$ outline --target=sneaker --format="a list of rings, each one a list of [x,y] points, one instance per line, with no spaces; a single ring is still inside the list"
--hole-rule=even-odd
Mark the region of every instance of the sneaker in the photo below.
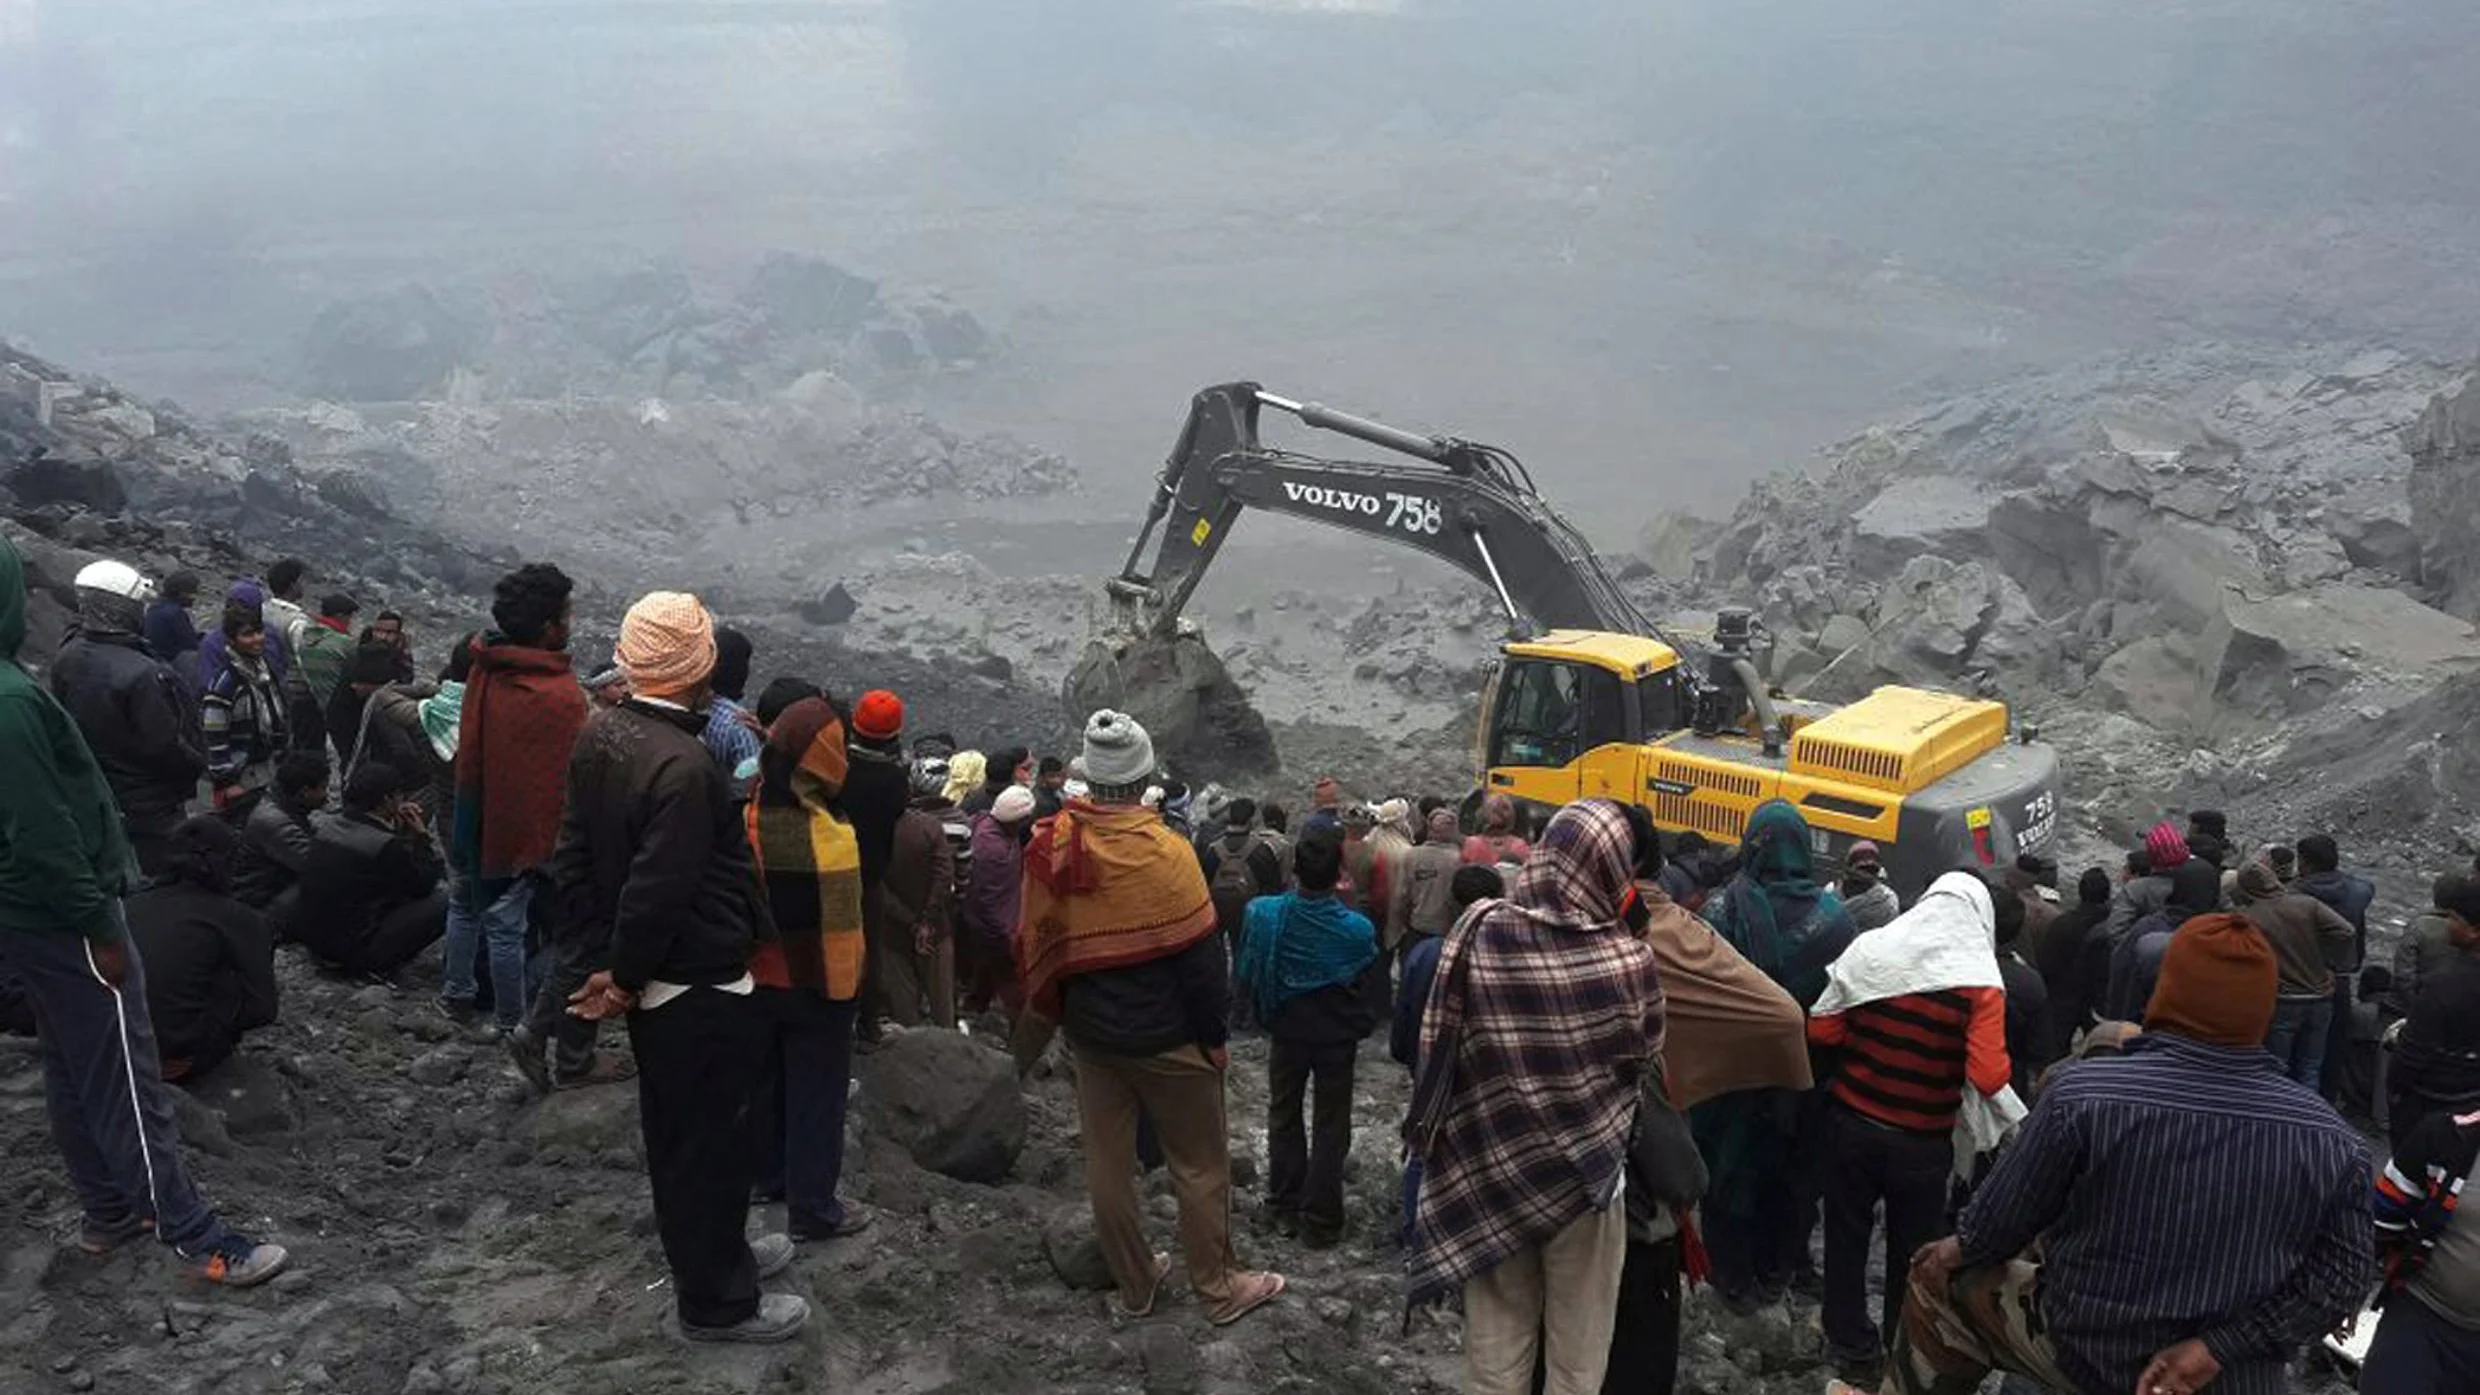
[[[681,1321],[682,1336],[691,1342],[708,1343],[773,1344],[792,1340],[806,1323],[810,1309],[806,1299],[790,1294],[761,1294],[758,1311],[748,1318],[731,1326],[707,1327]]]
[[[869,1229],[873,1219],[870,1213],[858,1207],[846,1207],[838,1218],[832,1221],[822,1221],[804,1217],[793,1217],[788,1227],[791,1238],[797,1242],[831,1241],[851,1237]]]
[[[113,1253],[126,1243],[153,1234],[154,1220],[140,1215],[132,1215],[118,1222],[102,1223],[89,1218],[83,1221],[75,1242],[79,1250],[86,1255],[99,1258]]]
[[[752,1238],[748,1243],[756,1266],[757,1278],[762,1281],[777,1277],[791,1266],[796,1252],[793,1237],[782,1233],[770,1233]]]
[[[257,1242],[239,1234],[228,1232],[223,1238],[199,1252],[180,1252],[194,1267],[196,1273],[205,1281],[235,1288],[251,1288],[267,1282],[281,1272],[289,1261],[289,1253],[279,1245]]]
[[[514,1064],[538,1096],[547,1096],[553,1091],[554,1085],[544,1046],[527,1027],[519,1026],[506,1039],[508,1051]]]

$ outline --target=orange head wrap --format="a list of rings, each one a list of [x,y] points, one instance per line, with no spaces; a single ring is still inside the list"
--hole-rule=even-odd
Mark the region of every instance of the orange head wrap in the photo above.
[[[718,657],[712,618],[698,598],[688,593],[650,592],[629,609],[622,623],[616,657],[635,694],[671,700],[694,690],[712,674]]]

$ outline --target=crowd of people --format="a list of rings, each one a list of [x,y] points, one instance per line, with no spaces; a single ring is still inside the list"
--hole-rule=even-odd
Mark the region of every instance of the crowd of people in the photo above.
[[[1470,1392],[1669,1391],[1677,1375],[1683,1281],[1743,1313],[1812,1298],[1844,1389],[1959,1395],[1999,1370],[2057,1392],[2279,1392],[2299,1351],[2381,1302],[2361,1388],[2400,1395],[2480,1389],[2480,1223],[2455,1210],[2480,1153],[2480,876],[2445,876],[2387,972],[2366,964],[2373,889],[2320,833],[2239,854],[2222,814],[2198,809],[2061,893],[2056,865],[2034,855],[1898,889],[1867,842],[1825,866],[1806,816],[1779,799],[1756,806],[1735,846],[1656,829],[1642,808],[1598,799],[1529,813],[1509,799],[1355,798],[1322,777],[1301,810],[1171,778],[1136,718],[1094,712],[1071,753],[973,749],[909,726],[902,697],[781,676],[749,698],[754,649],[690,594],[653,592],[628,609],[609,665],[574,664],[570,579],[535,563],[498,582],[489,619],[421,675],[399,616],[355,633],[351,596],[304,605],[306,569],[289,560],[233,585],[210,633],[192,627],[197,582],[99,562],[78,576],[79,624],[42,681],[0,664],[0,986],[43,1039],[53,1127],[95,1254],[150,1234],[217,1283],[263,1283],[288,1256],[224,1226],[187,1179],[165,1084],[205,1076],[281,1011],[273,958],[288,943],[327,973],[395,978],[438,944],[437,1010],[498,1042],[539,1092],[636,1082],[655,1216],[685,1338],[770,1343],[802,1329],[805,1302],[763,1287],[807,1244],[856,1234],[871,1218],[839,1194],[854,1056],[897,1034],[1001,1016],[1020,1066],[1064,1056],[1073,1074],[1093,1219],[1122,1316],[1156,1312],[1173,1264],[1146,1237],[1140,1167],[1169,1169],[1184,1276],[1209,1324],[1236,1323],[1286,1290],[1237,1254],[1226,1080],[1236,1033],[1267,1039],[1265,1228],[1319,1248],[1355,1226],[1344,1186],[1361,1045],[1381,1029],[1410,1083],[1396,1216],[1410,1303],[1461,1302]],[[0,544],[0,652],[25,637],[23,568]],[[748,1237],[753,1203],[783,1203],[785,1232]],[[2339,1103],[2387,1139],[2377,1161]]]

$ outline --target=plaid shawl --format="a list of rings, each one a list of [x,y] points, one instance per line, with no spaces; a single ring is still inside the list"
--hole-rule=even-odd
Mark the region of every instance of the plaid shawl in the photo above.
[[[487,881],[507,879],[547,863],[559,836],[569,759],[587,717],[587,702],[565,652],[475,639],[472,667],[459,714],[452,847],[458,870]]]
[[[1661,1048],[1663,1001],[1654,952],[1621,924],[1618,904],[1630,880],[1632,860],[1628,824],[1616,804],[1591,800],[1561,810],[1519,874],[1510,899],[1477,903],[1445,937],[1424,1021],[1411,1127],[1425,1170],[1407,1272],[1410,1301],[1429,1302],[1611,1202],[1622,1177],[1642,1072]]]
[[[753,977],[766,986],[808,990],[838,1003],[858,998],[865,958],[859,847],[853,828],[834,808],[847,768],[843,726],[825,700],[812,698],[791,705],[777,720],[761,757],[763,775],[744,813],[763,896],[777,928],[778,938],[758,944],[750,964]]]
[[[1028,1003],[1037,1014],[1055,1021],[1060,1015],[1060,985],[1076,975],[1140,964],[1180,952],[1219,928],[1196,854],[1151,809],[1104,805],[1080,798],[1038,825],[1025,854],[1018,955]]]

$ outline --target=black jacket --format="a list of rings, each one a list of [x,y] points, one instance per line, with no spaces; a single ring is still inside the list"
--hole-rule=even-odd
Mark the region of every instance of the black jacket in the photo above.
[[[1207,935],[1178,954],[1131,966],[1074,976],[1062,985],[1062,1030],[1078,1045],[1124,1055],[1153,1055],[1191,1045],[1209,1049],[1226,1044],[1231,996],[1227,952],[1220,936]]]
[[[299,903],[287,930],[316,956],[334,962],[352,963],[385,914],[427,896],[441,883],[442,869],[427,840],[405,836],[363,817],[347,815],[319,822],[300,881]]]
[[[840,801],[858,844],[860,871],[865,890],[875,890],[883,880],[892,855],[896,823],[909,806],[911,797],[908,770],[900,757],[889,748],[857,738],[849,742],[847,779]]]
[[[1288,1000],[1267,1027],[1270,1036],[1277,1041],[1300,1047],[1334,1047],[1357,1043],[1371,1035],[1379,1022],[1389,1017],[1391,955],[1381,953],[1352,983],[1335,985]]]
[[[92,750],[126,819],[160,819],[176,815],[194,795],[207,764],[204,740],[194,702],[171,668],[153,658],[138,635],[83,631],[65,644],[48,675],[52,692],[72,716]]]
[[[275,1022],[279,1005],[272,936],[263,916],[227,895],[180,881],[151,886],[127,898],[125,908],[130,934],[145,967],[146,996],[161,1054],[169,1059],[221,1055],[241,1032]]]
[[[310,813],[292,809],[273,791],[254,804],[243,828],[242,842],[234,864],[232,894],[246,905],[263,910],[299,880],[306,866],[314,840],[314,824]]]
[[[635,699],[590,716],[571,757],[560,837],[550,867],[563,914],[583,945],[607,945],[614,983],[634,994],[652,980],[687,985],[722,985],[743,977],[756,942],[774,937],[758,894],[755,864],[727,779],[701,741],[705,717]]]

